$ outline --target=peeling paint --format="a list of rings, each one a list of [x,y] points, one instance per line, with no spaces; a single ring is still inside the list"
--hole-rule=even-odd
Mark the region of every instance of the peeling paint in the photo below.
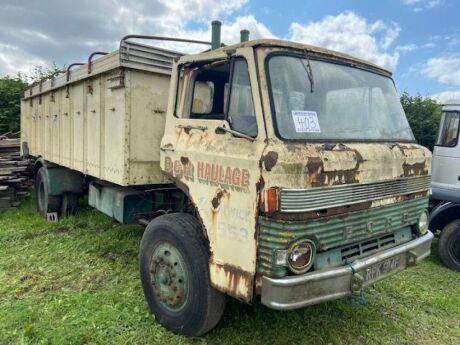
[[[215,195],[211,201],[212,208],[213,212],[218,212],[221,202],[224,197],[229,197],[230,194],[229,194],[227,190],[219,188],[218,188]]]
[[[227,293],[231,296],[244,301],[252,300],[253,288],[253,274],[244,270],[240,267],[225,263],[211,263],[211,276],[218,278],[211,281],[216,288],[222,288],[222,284],[225,286]]]
[[[278,153],[274,151],[269,151],[266,155],[262,156],[261,161],[262,162],[264,166],[266,171],[271,171],[274,166],[276,165],[278,158]]]

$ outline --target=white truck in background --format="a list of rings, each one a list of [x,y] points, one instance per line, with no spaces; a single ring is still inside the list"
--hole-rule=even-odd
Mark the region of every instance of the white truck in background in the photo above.
[[[460,144],[459,140],[460,120],[460,100],[456,101],[450,101],[442,106],[442,113],[438,137],[433,151],[432,174],[432,194],[430,198],[430,203],[432,206],[430,217],[430,224],[429,228],[433,231],[441,231],[439,239],[439,254],[443,262],[453,270],[460,271]]]

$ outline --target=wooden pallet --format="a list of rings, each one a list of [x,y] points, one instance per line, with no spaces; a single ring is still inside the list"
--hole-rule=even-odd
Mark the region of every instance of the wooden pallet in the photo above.
[[[20,157],[20,143],[19,132],[17,133],[8,132],[4,134],[0,135],[0,209],[10,208],[18,206],[21,199],[29,194],[32,178],[28,160]]]

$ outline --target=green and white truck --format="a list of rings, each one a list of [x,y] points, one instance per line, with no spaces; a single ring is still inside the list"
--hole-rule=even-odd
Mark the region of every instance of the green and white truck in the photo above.
[[[147,302],[156,319],[169,330],[189,336],[197,336],[210,330],[218,323],[224,311],[226,294],[250,304],[258,297],[266,307],[282,310],[294,309],[362,293],[369,285],[415,264],[429,255],[433,235],[428,229],[427,207],[430,188],[431,152],[416,143],[400,103],[390,72],[378,66],[342,53],[298,43],[271,39],[248,40],[248,31],[242,31],[240,43],[228,46],[220,43],[220,22],[213,22],[212,49],[187,55],[138,42],[166,38],[151,36],[128,36],[121,40],[119,50],[111,53],[96,52],[84,63],[70,65],[66,72],[44,80],[26,90],[22,103],[22,154],[33,158],[37,209],[44,217],[53,220],[74,212],[78,198],[87,195],[88,204],[122,223],[139,223],[147,226],[139,248],[140,277]],[[185,40],[190,43],[209,43]]]

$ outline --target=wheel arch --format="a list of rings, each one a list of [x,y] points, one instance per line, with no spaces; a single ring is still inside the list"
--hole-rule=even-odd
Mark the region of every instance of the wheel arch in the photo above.
[[[44,157],[39,156],[35,161],[32,168],[33,176],[35,180],[36,177],[38,172],[41,167],[46,167],[46,161],[42,158]]]
[[[171,181],[185,196],[193,209],[192,215],[196,217],[201,226],[202,230],[202,234],[206,241],[209,250],[211,250],[207,230],[202,218],[200,214],[198,206],[191,196],[188,186],[180,180],[164,171],[163,173],[167,179]]]
[[[456,219],[460,219],[460,204],[455,203],[451,202],[443,202],[435,207],[430,214],[429,229],[434,232],[438,230],[442,230],[445,226]]]

